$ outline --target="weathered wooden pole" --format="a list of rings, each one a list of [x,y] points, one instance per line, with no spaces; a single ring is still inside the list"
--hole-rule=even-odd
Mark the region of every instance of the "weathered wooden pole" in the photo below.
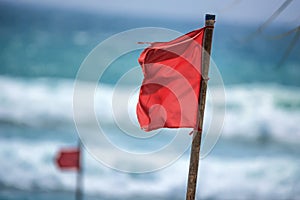
[[[188,183],[186,196],[186,200],[194,200],[196,192],[197,180],[199,160],[200,149],[203,125],[206,96],[208,76],[209,66],[210,62],[210,58],[212,39],[213,31],[215,20],[215,15],[206,14],[205,19],[205,24],[206,28],[205,30],[203,43],[202,60],[202,77],[200,87],[200,91],[198,111],[197,126],[194,130],[193,135],[193,140],[191,149],[190,162],[188,179]]]

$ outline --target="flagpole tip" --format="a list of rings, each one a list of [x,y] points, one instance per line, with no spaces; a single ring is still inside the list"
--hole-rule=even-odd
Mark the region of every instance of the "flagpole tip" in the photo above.
[[[205,16],[205,20],[215,20],[215,15],[211,14],[206,14]]]
[[[205,17],[205,26],[212,27],[214,26],[215,20],[215,15],[211,14],[206,14]]]

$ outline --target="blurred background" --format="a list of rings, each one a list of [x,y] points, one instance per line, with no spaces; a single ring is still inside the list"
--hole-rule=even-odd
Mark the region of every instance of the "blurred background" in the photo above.
[[[300,74],[299,15],[300,1],[287,0],[247,1],[243,0],[183,1],[160,0],[146,1],[134,0],[128,1],[116,0],[112,1],[94,0],[81,1],[33,0],[0,0],[0,7],[0,199],[74,199],[76,172],[62,172],[55,166],[54,157],[61,147],[77,146],[77,134],[73,119],[72,102],[74,81],[77,71],[84,59],[93,48],[108,37],[128,29],[151,26],[167,28],[185,33],[203,26],[205,13],[213,13],[217,15],[213,41],[212,57],[219,69],[225,83],[226,103],[226,114],[221,138],[209,156],[201,160],[198,184],[197,199],[300,199]],[[93,159],[85,150],[83,157],[84,199],[185,199],[190,149],[184,155],[170,166],[156,172],[141,174],[122,173],[109,168]],[[113,135],[117,130],[110,118],[106,117],[111,111],[110,100],[101,98],[98,102],[102,106],[99,116],[106,120],[106,125]],[[107,87],[107,95],[112,94],[110,89],[120,75],[120,70],[116,66],[104,74],[101,80]],[[121,62],[120,68],[134,61],[138,66],[137,59],[140,51]]]

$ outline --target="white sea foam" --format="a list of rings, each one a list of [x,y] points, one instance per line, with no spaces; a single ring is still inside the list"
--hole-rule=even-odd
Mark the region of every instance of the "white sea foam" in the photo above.
[[[7,122],[15,124],[23,124],[31,126],[44,126],[64,124],[73,124],[73,110],[72,106],[73,94],[73,81],[65,79],[42,79],[28,80],[4,77],[0,77],[0,120],[3,122]],[[101,95],[101,99],[97,98],[94,101],[99,103],[96,112],[97,116],[104,121],[112,121],[111,110],[111,104],[110,102],[112,94],[112,88],[108,86],[103,86],[99,92],[106,95]]]
[[[254,155],[247,151],[254,151],[258,147],[258,143],[251,143],[242,148],[227,145],[225,151],[231,148],[236,152],[243,152],[244,158],[232,155],[228,156],[224,153],[218,153],[223,147],[201,161],[198,192],[201,198],[208,199],[233,199],[237,198],[272,199],[296,199],[300,197],[299,172],[299,159],[296,152],[284,152],[276,153],[276,148],[271,155],[265,153]],[[274,140],[278,142],[299,143],[300,133],[300,97],[299,88],[284,86],[259,84],[261,85],[238,85],[226,87],[226,114],[224,127],[221,139],[230,140],[242,139],[243,142],[261,140]],[[34,127],[39,126],[43,127],[55,124],[59,121],[63,124],[73,124],[72,98],[73,92],[73,81],[68,80],[46,79],[26,80],[14,78],[0,77],[0,119],[2,123],[23,124]],[[19,137],[10,138],[2,135],[0,130],[0,186],[30,190],[48,190],[52,191],[61,190],[70,191],[74,189],[76,177],[75,172],[61,172],[55,165],[53,160],[59,148],[69,146],[61,140],[31,140],[26,137],[26,132]],[[117,172],[102,165],[85,152],[83,165],[84,169],[84,189],[85,193],[118,198],[129,198],[139,195],[165,198],[184,199],[188,167],[188,156],[183,156],[172,165],[157,172],[137,175]],[[104,126],[114,127],[111,99],[113,95],[113,88],[104,84],[96,93],[95,105],[97,118],[105,121]],[[134,116],[135,100],[129,100],[129,111],[130,121],[135,120]],[[210,119],[210,102],[205,116]],[[214,107],[218,110],[218,101]]]
[[[300,185],[298,181],[299,175],[299,158],[274,156],[273,154],[266,163],[266,157],[245,157],[241,159],[213,156],[201,161],[199,176],[198,196],[205,199],[242,199],[246,198],[263,199],[295,199],[299,197],[300,193]],[[30,141],[19,140],[1,140],[0,145],[1,149],[0,154],[0,182],[7,187],[12,187],[30,191],[41,190],[53,191],[60,190],[71,191],[75,188],[76,172],[61,172],[55,165],[54,158],[58,150],[62,147],[66,147],[66,144],[55,142],[46,142],[34,143]],[[122,173],[105,167],[96,161],[89,154],[84,153],[83,171],[84,183],[84,193],[119,198],[127,198],[141,195],[146,197],[153,196],[159,196],[163,198],[168,198],[173,196],[177,199],[184,198],[188,168],[188,157],[184,156],[169,167],[154,173],[150,173],[137,175]]]
[[[250,139],[272,139],[280,141],[298,142],[300,137],[300,88],[275,85],[241,85],[237,86],[231,86],[226,89],[227,107],[226,117],[223,132],[223,136],[228,137],[240,137]]]
[[[290,142],[300,142],[300,88],[268,84],[270,85],[255,84],[257,85],[238,85],[226,87],[226,112],[222,136],[228,138],[240,138],[266,140],[270,139],[279,141]],[[12,78],[0,77],[0,119],[2,123],[23,124],[30,126],[44,126],[73,125],[73,112],[72,108],[73,98],[73,81],[69,80],[55,79],[45,79],[27,80]],[[95,112],[98,120],[105,125],[115,126],[116,113],[114,113],[112,98],[116,96],[112,86],[101,84],[101,87],[96,90],[94,102],[95,104]],[[117,113],[117,118],[123,124],[138,125],[135,115],[135,104],[137,100],[137,96],[135,93],[129,101],[125,103],[129,109],[123,109],[124,113]],[[125,90],[117,95],[119,101],[124,101],[121,93],[125,96],[133,91],[124,89]],[[206,115],[206,119],[211,119],[210,107],[213,107],[208,103]],[[90,116],[85,116],[82,109],[82,116],[88,123]],[[215,100],[214,109],[218,109],[218,102]],[[210,102],[210,98],[208,95],[208,102]]]
[[[299,160],[292,157],[270,156],[249,157],[245,157],[240,159],[230,158],[226,157],[226,159],[212,157],[202,161],[200,173],[201,175],[199,187],[201,188],[200,196],[205,199],[283,199],[297,199],[300,194],[299,190],[300,186],[298,179],[299,177],[298,170]]]

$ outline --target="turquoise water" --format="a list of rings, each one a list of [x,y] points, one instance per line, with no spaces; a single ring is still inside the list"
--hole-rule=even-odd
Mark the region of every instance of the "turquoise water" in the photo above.
[[[60,172],[53,163],[54,155],[61,147],[74,146],[77,142],[77,136],[73,118],[72,101],[74,79],[82,61],[96,45],[111,35],[133,28],[151,26],[168,28],[184,32],[200,27],[199,21],[178,21],[143,18],[132,18],[128,16],[113,16],[106,14],[95,14],[46,8],[20,6],[1,3],[0,8],[0,161],[0,199],[73,199],[76,176],[73,172]],[[299,47],[297,43],[284,65],[277,67],[278,63],[293,36],[275,40],[259,36],[248,42],[245,38],[256,30],[257,26],[251,25],[237,26],[220,21],[216,25],[213,46],[213,58],[221,73],[225,84],[226,100],[226,115],[221,138],[209,156],[202,160],[199,176],[198,197],[203,199],[300,199],[299,143],[300,139],[300,68]],[[84,192],[87,199],[184,199],[187,179],[189,150],[184,155],[170,166],[156,172],[141,174],[122,173],[111,169],[98,162],[88,153],[84,151]],[[131,143],[128,138],[118,137],[119,131],[114,125],[110,103],[114,83],[136,63],[140,51],[134,51],[116,60],[100,80],[105,86],[103,93],[105,97],[97,99],[100,111],[96,112],[97,117],[105,121],[104,128],[111,133],[111,138],[121,146],[130,150],[155,149],[168,142],[172,137],[157,137],[161,139],[153,144],[135,141]],[[267,35],[278,35],[292,27],[273,26],[267,30]]]

